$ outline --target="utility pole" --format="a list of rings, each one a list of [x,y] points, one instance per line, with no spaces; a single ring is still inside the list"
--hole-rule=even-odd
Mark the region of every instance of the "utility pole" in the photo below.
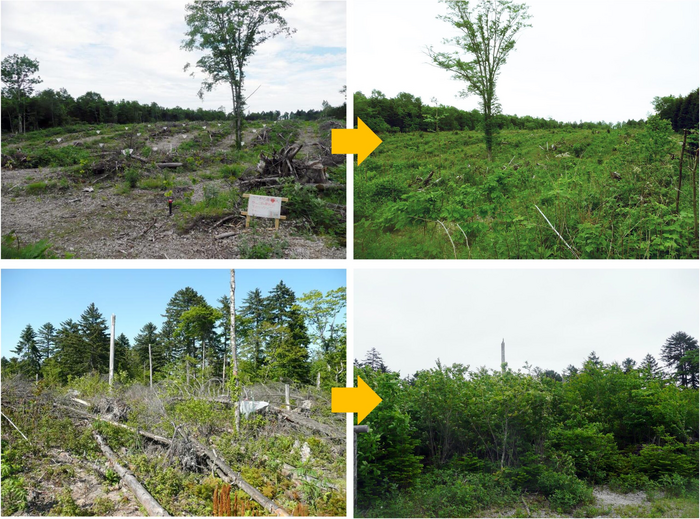
[[[505,357],[505,342],[504,337],[501,344],[501,367],[502,371],[505,371],[505,366],[506,362]]]
[[[111,326],[110,347],[109,370],[109,385],[111,389],[113,383],[114,369],[115,341],[115,331],[116,315],[112,313],[111,320]]]

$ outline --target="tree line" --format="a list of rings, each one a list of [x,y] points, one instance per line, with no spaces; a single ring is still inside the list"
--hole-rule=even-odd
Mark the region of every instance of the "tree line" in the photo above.
[[[39,69],[39,62],[26,56],[15,55],[4,58],[2,62],[2,106],[0,120],[3,132],[22,133],[29,131],[68,126],[76,124],[128,124],[183,121],[217,121],[232,120],[232,115],[222,106],[216,110],[194,109],[180,107],[166,108],[154,102],[148,104],[123,99],[118,101],[107,100],[99,93],[90,91],[74,99],[65,88],[35,91],[35,87],[42,82],[41,77],[35,77]],[[277,111],[254,112],[244,116],[248,120],[277,120],[296,119],[308,121],[324,117],[345,118],[346,103],[334,108],[327,101],[323,101],[321,110],[312,109],[281,113]]]
[[[325,387],[345,384],[345,325],[342,313],[345,306],[345,287],[324,293],[314,290],[297,297],[292,289],[281,281],[266,296],[258,289],[250,291],[236,310],[235,328],[240,380],[244,383],[282,379]],[[122,333],[115,338],[115,377],[124,382],[133,380],[148,383],[152,369],[154,382],[178,371],[189,381],[193,379],[205,380],[215,377],[226,379],[231,360],[229,295],[224,295],[212,306],[193,288],[185,287],[174,294],[166,306],[160,328],[152,322],[145,323],[137,335],[130,339]],[[77,319],[70,318],[57,325],[48,322],[37,328],[27,323],[21,334],[12,358],[2,358],[3,376],[17,373],[59,384],[90,373],[105,374],[109,370],[110,328],[106,318],[92,302]]]
[[[359,117],[375,131],[391,133],[451,131],[482,131],[484,123],[483,113],[476,109],[468,111],[437,103],[434,99],[432,103],[425,103],[419,98],[403,91],[393,98],[389,98],[379,91],[374,89],[369,97],[358,91],[354,96],[354,114]],[[610,128],[633,127],[644,127],[645,120],[631,120],[614,124],[602,121],[596,122],[561,122],[556,120],[527,116],[508,115],[498,113],[491,116],[494,130],[531,130],[564,128],[594,130],[606,130]],[[698,128],[698,90],[686,96],[655,98],[653,104],[659,118],[670,120],[674,131]]]
[[[655,485],[698,486],[698,340],[680,331],[668,339],[661,350],[665,371],[650,353],[638,364],[632,359],[605,365],[593,351],[580,367],[570,365],[562,374],[525,365],[525,372],[513,370],[504,365],[502,370],[471,369],[458,363],[447,367],[440,363],[405,378],[389,370],[376,350],[371,350],[355,370],[384,400],[366,419],[370,432],[358,435],[358,505],[370,516],[374,514],[415,514],[459,516],[477,511],[471,506],[494,504],[495,496],[531,492],[546,495],[553,509],[568,511],[590,498],[590,484],[607,484],[624,491],[649,489]],[[413,502],[412,507],[379,512],[377,502],[388,503],[387,499],[398,503]],[[439,509],[455,505],[467,508]]]

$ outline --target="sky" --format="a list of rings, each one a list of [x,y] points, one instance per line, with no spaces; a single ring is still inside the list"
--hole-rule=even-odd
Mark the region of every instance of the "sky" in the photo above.
[[[31,324],[35,331],[48,321],[58,328],[60,323],[70,318],[77,321],[88,306],[94,302],[109,324],[112,314],[116,314],[116,335],[123,333],[132,341],[143,325],[151,321],[159,327],[164,320],[162,316],[171,297],[179,290],[189,286],[203,296],[211,306],[219,307],[218,298],[229,294],[230,270],[130,269],[114,270],[86,269],[77,270],[61,269],[42,270],[3,269],[1,275],[1,350],[2,356],[10,357],[26,324]],[[285,270],[267,269],[236,269],[236,298],[238,307],[250,291],[258,287],[265,296],[282,280],[299,297],[313,289],[324,293],[346,285],[345,270],[289,269]]]
[[[531,26],[518,35],[515,50],[511,52],[498,80],[496,91],[505,114],[549,118],[561,121],[600,121],[613,122],[644,119],[653,112],[652,101],[655,96],[686,95],[700,85],[700,2],[693,0],[518,0],[530,6]],[[440,51],[454,51],[457,47],[444,45],[442,41],[459,33],[446,22],[436,19],[437,15],[447,13],[447,6],[434,0],[356,0],[350,3],[349,88],[351,92],[361,91],[368,97],[375,88],[390,98],[407,91],[428,103],[435,96],[439,103],[467,110],[478,108],[478,99],[474,96],[465,99],[457,97],[464,84],[451,79],[451,74],[432,65],[425,51],[429,45]]]
[[[203,76],[198,70],[192,78],[183,68],[186,63],[195,63],[201,54],[179,50],[185,34],[185,1],[96,1],[8,1],[2,0],[2,57],[17,53],[39,61],[39,75],[43,80],[38,89],[65,88],[75,99],[89,91],[100,93],[107,100],[134,100],[148,104],[155,102],[165,107],[217,109],[222,106],[231,111],[230,87],[222,84],[200,101],[197,95]],[[248,101],[249,111],[321,109],[323,99],[336,107],[345,101],[340,91],[346,83],[346,6],[343,0],[305,0],[295,2],[283,15],[296,33],[290,38],[279,36],[262,44],[250,61],[246,71],[245,92],[249,95],[260,87]]]
[[[500,344],[505,338],[506,361],[513,370],[523,369],[524,363],[560,372],[570,364],[579,367],[593,350],[604,363],[621,362],[629,356],[639,363],[648,352],[660,360],[661,345],[674,333],[683,331],[699,339],[698,269],[577,269],[526,269],[413,270],[407,269],[381,270],[363,269],[354,272],[354,356],[361,361],[369,349],[376,348],[389,368],[406,376],[434,367],[437,359],[444,365],[460,363],[474,370],[484,366],[489,369],[500,369]]]

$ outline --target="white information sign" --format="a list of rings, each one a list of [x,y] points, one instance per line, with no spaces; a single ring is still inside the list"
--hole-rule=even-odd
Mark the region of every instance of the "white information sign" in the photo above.
[[[280,219],[282,197],[272,197],[256,195],[250,195],[248,203],[247,212],[247,216],[253,216]]]

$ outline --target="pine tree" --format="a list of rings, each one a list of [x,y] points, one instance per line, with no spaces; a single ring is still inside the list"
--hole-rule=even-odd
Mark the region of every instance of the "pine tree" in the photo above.
[[[133,348],[136,355],[136,360],[138,364],[138,372],[143,373],[146,381],[149,379],[149,346],[150,346],[152,366],[154,376],[167,364],[162,339],[155,325],[151,321],[142,327],[134,339],[134,344]]]
[[[266,320],[266,302],[260,290],[256,288],[248,293],[242,305],[238,314],[237,331],[237,337],[240,337],[242,359],[243,357],[250,366],[250,371],[254,378],[265,362],[265,348],[263,330],[263,324]]]
[[[628,357],[622,363],[622,368],[625,373],[629,373],[630,372],[634,369],[636,365],[636,361]]]
[[[40,372],[41,366],[41,355],[37,343],[37,337],[36,333],[31,325],[28,323],[20,335],[20,339],[16,347],[13,351],[20,359],[20,371],[25,374],[33,377]]]
[[[639,368],[640,371],[647,379],[658,378],[662,375],[662,371],[658,364],[657,360],[651,354],[647,354],[642,361]]]
[[[96,307],[94,303],[91,303],[81,316],[78,325],[82,337],[85,343],[84,360],[84,369],[83,374],[95,371],[99,373],[107,373],[109,368],[110,335],[108,332],[109,328],[106,320]]]
[[[69,319],[60,324],[57,334],[56,342],[58,350],[58,355],[60,374],[63,380],[69,376],[77,377],[86,373],[85,354],[87,347],[86,342],[82,336],[79,325],[71,319]]]
[[[56,348],[56,335],[57,331],[53,325],[49,322],[47,322],[38,329],[37,334],[37,340],[41,355],[43,360],[49,359],[55,354]]]
[[[191,287],[187,287],[177,291],[169,301],[164,315],[165,321],[161,329],[161,334],[167,359],[172,362],[179,360],[186,356],[194,357],[197,353],[197,347],[194,339],[191,334],[176,334],[176,331],[180,325],[181,316],[185,312],[196,306],[207,305],[206,300]]]
[[[264,307],[266,314],[266,320],[273,324],[282,325],[286,324],[290,321],[289,313],[296,300],[294,292],[282,282],[281,280],[264,300]]]
[[[684,332],[680,331],[668,338],[662,348],[661,356],[670,372],[680,385],[685,387],[698,388],[698,358],[697,354],[698,346],[698,341]]]
[[[375,371],[386,373],[391,372],[386,365],[385,365],[380,353],[373,347],[367,353],[361,363],[361,367],[367,367]]]
[[[122,333],[117,337],[115,339],[115,355],[114,364],[115,374],[123,372],[129,374],[130,370],[130,350],[131,348],[129,339]]]

